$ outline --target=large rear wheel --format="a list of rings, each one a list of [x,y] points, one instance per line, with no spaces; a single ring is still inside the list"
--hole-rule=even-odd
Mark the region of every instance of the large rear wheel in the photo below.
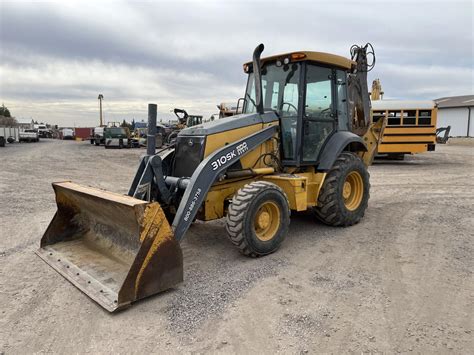
[[[256,257],[268,254],[277,250],[287,235],[290,221],[290,213],[289,204],[286,196],[282,190],[276,185],[265,181],[257,181],[246,185],[237,192],[234,196],[228,210],[226,225],[227,232],[232,243],[237,246],[242,253],[247,256]]]
[[[338,158],[329,172],[326,177],[318,197],[318,206],[314,209],[316,214],[317,218],[326,224],[333,226],[349,226],[358,223],[364,215],[366,209],[368,204],[370,185],[369,180],[369,174],[366,167],[362,161],[357,155],[347,152],[343,152]]]

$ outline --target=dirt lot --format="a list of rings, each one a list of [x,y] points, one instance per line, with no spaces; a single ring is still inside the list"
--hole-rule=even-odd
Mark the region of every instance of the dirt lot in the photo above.
[[[143,150],[107,150],[82,142],[42,140],[39,144],[16,144],[1,148],[0,191],[0,353],[50,352],[67,353],[221,352],[255,353],[385,352],[436,352],[473,353],[473,315],[474,147],[458,145],[438,146],[437,151],[395,162],[379,162],[371,167],[371,198],[366,216],[360,224],[350,228],[330,228],[315,222],[310,214],[293,215],[289,236],[278,253],[255,260],[242,257],[227,239],[222,221],[193,224],[182,245],[185,263],[185,282],[175,289],[143,301],[116,315],[110,315],[70,284],[34,254],[41,236],[55,212],[55,204],[50,182],[71,179],[77,182],[126,193]]]

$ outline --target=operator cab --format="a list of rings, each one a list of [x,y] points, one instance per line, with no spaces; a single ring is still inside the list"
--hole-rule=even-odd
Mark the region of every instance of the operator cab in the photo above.
[[[276,112],[280,117],[282,161],[284,165],[313,165],[317,164],[324,145],[330,136],[337,131],[350,131],[347,94],[347,78],[348,72],[355,63],[347,58],[331,54],[316,52],[297,52],[262,59],[261,77],[262,81],[262,98],[264,110]],[[252,63],[246,63],[243,70],[249,74],[243,106],[243,113],[253,113],[257,112],[254,74],[252,68]]]

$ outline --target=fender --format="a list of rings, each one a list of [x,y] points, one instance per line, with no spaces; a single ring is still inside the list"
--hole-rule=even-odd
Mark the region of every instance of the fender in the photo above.
[[[359,136],[349,131],[339,131],[332,135],[324,146],[322,153],[321,152],[319,163],[316,170],[320,172],[325,172],[330,170],[334,164],[336,160],[343,150],[349,145],[351,145],[351,151],[367,151],[367,147],[362,138]]]

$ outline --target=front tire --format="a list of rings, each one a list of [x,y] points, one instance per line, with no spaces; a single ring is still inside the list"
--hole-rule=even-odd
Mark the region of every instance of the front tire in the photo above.
[[[369,174],[366,167],[363,162],[357,155],[347,152],[343,152],[338,158],[329,172],[326,177],[318,197],[318,205],[314,210],[317,218],[326,224],[333,226],[350,226],[358,223],[364,215],[366,209],[367,209],[370,192]]]
[[[282,190],[277,185],[264,181],[257,181],[246,185],[237,191],[233,198],[228,210],[226,221],[226,229],[231,242],[239,248],[240,252],[247,256],[254,257],[266,255],[276,251],[284,240],[288,232],[290,220],[290,211],[288,199]]]

